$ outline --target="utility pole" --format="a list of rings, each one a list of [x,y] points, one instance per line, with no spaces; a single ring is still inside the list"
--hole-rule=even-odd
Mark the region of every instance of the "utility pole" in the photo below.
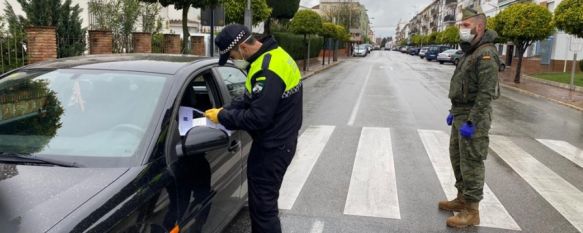
[[[247,0],[247,3],[244,15],[244,24],[251,32],[252,30],[252,13],[251,4],[251,0]]]

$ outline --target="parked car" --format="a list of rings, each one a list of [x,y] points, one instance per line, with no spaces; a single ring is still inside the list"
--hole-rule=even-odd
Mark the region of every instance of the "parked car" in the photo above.
[[[438,53],[437,60],[440,64],[444,64],[446,62],[450,62],[454,64],[458,64],[456,63],[460,60],[459,59],[463,53],[461,50],[453,49],[449,49],[439,54]]]
[[[402,48],[401,46],[400,52],[405,53],[407,53],[408,52],[409,46],[403,46]]]
[[[354,57],[365,57],[368,53],[366,45],[359,45],[355,47],[353,54]]]
[[[409,48],[409,55],[418,55],[418,54],[420,50],[420,48],[416,47],[413,47]]]
[[[419,55],[422,60],[424,58],[427,51],[428,51],[428,47],[422,47],[420,50],[418,55]]]
[[[231,221],[245,204],[246,163],[252,138],[243,131],[228,131],[206,126],[206,120],[201,113],[206,109],[223,106],[244,95],[246,74],[231,64],[221,67],[217,66],[218,59],[186,56],[160,55],[115,55],[74,57],[30,65],[0,76],[0,99],[13,98],[9,105],[19,110],[3,115],[0,122],[0,226],[3,232],[179,232],[219,232]]]
[[[425,55],[426,60],[429,61],[436,60],[439,53],[440,53],[451,48],[447,46],[429,46],[428,50]]]

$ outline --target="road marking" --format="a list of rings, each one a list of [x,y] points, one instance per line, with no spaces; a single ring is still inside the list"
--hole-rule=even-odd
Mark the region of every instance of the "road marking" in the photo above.
[[[509,137],[501,136],[491,136],[491,147],[498,155],[501,158],[548,202],[572,224],[578,231],[583,232],[583,193],[574,186],[562,178],[542,163],[537,160],[531,155],[512,142]]]
[[[344,214],[351,215],[400,219],[398,196],[390,132],[390,128],[373,128],[365,127],[362,130],[353,167],[351,179],[346,202],[344,210]]]
[[[280,209],[286,209],[288,210],[292,208],[312,170],[333,132],[335,128],[334,126],[312,126],[306,129],[299,139],[295,156],[287,170],[280,191],[280,196],[278,202]]]
[[[311,231],[310,229],[310,233],[322,233],[324,228],[324,224],[325,225],[322,221],[318,220],[316,220],[312,226]]]
[[[563,141],[543,139],[537,139],[539,142],[546,146],[567,159],[571,161],[577,165],[583,168],[583,150],[582,150],[567,142]]]
[[[454,199],[457,195],[457,190],[455,187],[455,178],[449,155],[449,135],[443,131],[429,130],[417,130],[421,139],[444,191],[448,200]],[[491,190],[486,183],[484,186],[484,198],[480,203],[480,214],[481,222],[480,226],[521,231],[521,229]]]
[[[371,65],[367,74],[364,82],[361,88],[360,93],[355,106],[351,114],[348,124],[349,126],[353,126],[354,122],[355,122],[356,116],[360,107],[361,101],[365,90],[372,71],[372,67],[373,68]]]

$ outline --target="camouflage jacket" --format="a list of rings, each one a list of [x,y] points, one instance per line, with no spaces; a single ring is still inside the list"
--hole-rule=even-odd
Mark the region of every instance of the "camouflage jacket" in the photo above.
[[[491,113],[491,102],[495,97],[498,84],[498,75],[500,62],[498,54],[493,44],[498,35],[495,31],[487,30],[481,41],[476,45],[469,49],[463,57],[459,61],[451,80],[449,95],[452,105],[451,111],[454,115],[459,114],[469,114],[467,120],[475,123],[479,122],[481,118]]]

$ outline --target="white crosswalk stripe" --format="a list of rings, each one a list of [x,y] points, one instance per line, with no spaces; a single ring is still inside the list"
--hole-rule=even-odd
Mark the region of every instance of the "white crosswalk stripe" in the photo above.
[[[391,128],[365,127],[361,129],[359,140],[355,140],[356,152],[342,213],[346,216],[358,216],[393,219],[401,219],[401,211],[399,204],[397,177],[394,160],[393,143],[399,143],[400,138],[391,138]],[[501,158],[523,179],[560,213],[570,223],[579,231],[583,231],[583,193],[578,189],[511,141],[509,137],[491,135],[490,148]],[[292,209],[319,158],[335,131],[336,126],[309,126],[299,138],[296,155],[289,167],[280,190],[279,207],[285,210]],[[449,134],[443,131],[419,129],[417,132],[447,199],[452,199],[456,197],[455,179],[449,156]],[[520,231],[522,230],[503,204],[504,200],[500,200],[487,184],[484,184],[484,198],[480,204],[481,227]],[[547,139],[535,139],[539,142],[576,164],[582,167],[583,151],[567,142]],[[324,227],[324,222],[315,222],[311,228],[311,232],[321,232]]]
[[[560,213],[576,228],[581,232],[583,229],[583,193],[574,186],[565,180],[542,163],[537,160],[531,155],[512,142],[510,138],[503,136],[491,136],[491,148],[534,189]]]
[[[446,132],[431,130],[418,130],[418,132],[440,182],[448,200],[454,199],[457,195],[457,190],[455,187],[455,178],[449,157],[449,136]],[[486,183],[484,186],[484,198],[480,203],[480,217],[481,221],[480,226],[514,230],[522,230],[501,203]]]
[[[355,160],[346,202],[344,210],[344,214],[351,215],[400,219],[399,205],[397,191],[396,177],[394,165],[390,129],[386,128],[368,128],[366,127],[362,129]]]
[[[567,159],[571,161],[577,165],[583,168],[583,150],[578,148],[571,144],[567,142],[563,141],[544,139],[537,139],[539,142],[556,152]]]
[[[295,156],[287,171],[280,189],[280,195],[278,203],[280,209],[291,209],[300,193],[311,172],[319,157],[331,136],[335,128],[334,126],[312,126],[305,130],[305,131],[299,139]]]

